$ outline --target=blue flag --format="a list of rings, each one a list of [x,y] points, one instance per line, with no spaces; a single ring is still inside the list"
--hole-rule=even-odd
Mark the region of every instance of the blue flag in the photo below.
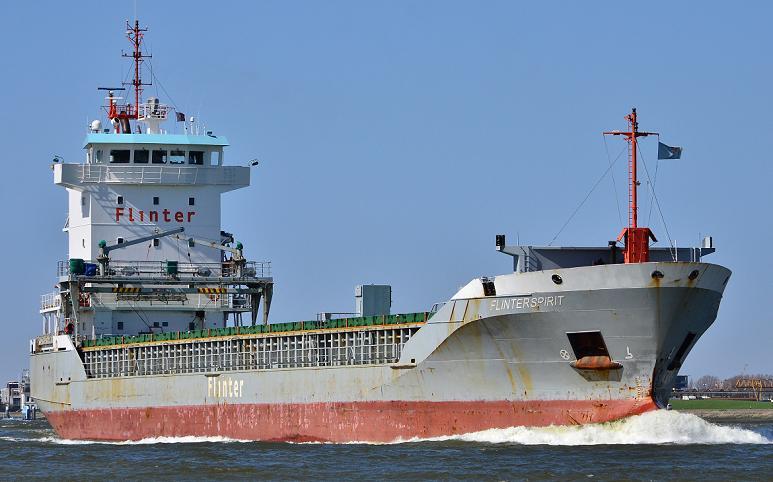
[[[682,147],[672,147],[662,143],[658,141],[658,159],[680,159],[682,151]]]

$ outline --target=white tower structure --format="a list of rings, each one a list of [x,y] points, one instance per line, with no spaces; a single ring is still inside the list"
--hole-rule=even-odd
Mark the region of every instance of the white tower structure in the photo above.
[[[96,260],[99,240],[112,244],[183,226],[187,235],[218,241],[221,237],[221,194],[250,184],[250,171],[248,167],[223,165],[223,149],[228,143],[223,137],[162,134],[139,134],[89,133],[85,139],[86,158],[83,164],[54,163],[54,182],[66,188],[68,193],[68,221],[65,230],[68,234],[68,257],[89,260]],[[123,260],[217,262],[222,258],[219,252],[199,247],[180,246],[181,241],[173,239],[159,239],[153,243],[125,247],[116,257]]]
[[[44,296],[41,308],[48,334],[63,332],[83,337],[168,333],[226,327],[229,322],[240,326],[243,313],[250,312],[253,325],[257,318],[260,301],[264,298],[263,321],[267,322],[273,286],[269,262],[248,262],[243,256],[241,244],[221,228],[221,194],[250,185],[250,167],[224,165],[225,138],[211,134],[168,134],[161,127],[171,109],[154,97],[142,102],[141,60],[146,56],[140,50],[144,30],[135,22],[128,35],[134,49],[135,77],[133,81],[135,104],[120,104],[114,92],[123,88],[110,88],[105,109],[112,128],[101,130],[101,121],[92,121],[83,146],[86,152],[83,163],[53,163],[54,183],[65,188],[68,195],[68,217],[64,230],[68,236],[68,260],[59,264],[59,290]],[[184,120],[184,114],[177,113],[178,120]]]

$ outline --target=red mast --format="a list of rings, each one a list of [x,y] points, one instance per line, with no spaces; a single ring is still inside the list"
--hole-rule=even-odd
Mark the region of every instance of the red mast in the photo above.
[[[126,21],[127,37],[133,46],[133,52],[129,53],[122,53],[122,57],[129,57],[133,58],[134,68],[134,76],[132,82],[123,82],[122,85],[132,85],[134,88],[134,104],[117,104],[112,92],[109,93],[108,118],[114,123],[116,133],[129,133],[131,130],[128,120],[139,118],[139,111],[138,106],[140,105],[143,86],[152,84],[150,83],[143,83],[141,79],[141,64],[144,58],[151,58],[153,55],[144,55],[141,50],[142,41],[147,28],[140,28],[136,19],[133,27]]]
[[[618,241],[624,238],[625,246],[625,263],[639,263],[648,261],[649,249],[649,240],[658,241],[648,227],[638,227],[638,219],[637,190],[639,183],[637,179],[637,138],[658,134],[651,132],[639,132],[636,109],[634,107],[631,113],[625,117],[629,125],[629,131],[625,132],[618,131],[604,132],[605,135],[624,135],[629,145],[629,224],[618,237]]]
[[[134,78],[130,84],[134,86],[135,100],[133,112],[131,114],[131,118],[138,119],[138,107],[141,99],[142,85],[152,85],[141,82],[141,76],[140,65],[143,61],[143,58],[149,58],[153,56],[149,55],[143,55],[140,49],[144,37],[144,33],[148,30],[147,28],[141,29],[137,20],[135,20],[135,24],[132,28],[127,20],[127,37],[133,46],[133,52],[130,54],[123,53],[123,57],[133,57],[134,61]],[[124,83],[124,85],[129,85],[129,83]],[[128,110],[132,110],[130,105]]]

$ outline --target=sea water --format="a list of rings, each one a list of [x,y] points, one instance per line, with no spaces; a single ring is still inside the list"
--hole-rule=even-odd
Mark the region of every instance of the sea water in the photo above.
[[[670,411],[656,411],[615,422],[583,426],[532,428],[516,427],[489,430],[457,436],[406,440],[385,444],[348,443],[344,444],[244,442],[217,437],[159,438],[117,443],[63,440],[57,436],[45,421],[0,420],[0,478],[29,477],[67,479],[217,479],[330,480],[338,479],[399,480],[448,479],[487,480],[653,480],[680,479],[723,480],[770,480],[773,476],[773,423],[738,424],[730,425],[709,423],[693,415]]]

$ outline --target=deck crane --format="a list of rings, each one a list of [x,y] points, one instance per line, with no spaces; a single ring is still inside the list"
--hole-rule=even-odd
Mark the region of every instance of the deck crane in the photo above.
[[[231,261],[235,268],[234,273],[237,278],[250,277],[255,277],[255,272],[250,273],[245,267],[246,263],[246,259],[243,255],[243,246],[241,242],[236,242],[236,247],[230,247],[214,241],[175,234],[171,237],[187,242],[190,247],[197,245],[208,247],[222,251],[232,253],[233,257]],[[245,282],[255,290],[250,297],[252,325],[256,322],[261,297],[264,297],[263,314],[263,323],[267,325],[270,307],[273,291],[273,283],[263,281],[255,282],[254,280]]]
[[[186,241],[191,248],[196,245],[208,247],[231,253],[233,256],[232,261],[235,267],[234,273],[240,278],[246,275],[244,268],[246,263],[246,260],[243,255],[243,246],[241,242],[237,242],[235,247],[230,247],[214,241],[187,236],[183,236],[179,234],[174,234],[172,237],[179,240]]]
[[[100,276],[106,276],[109,272],[109,261],[110,263],[109,253],[114,250],[123,248],[142,243],[151,240],[173,235],[176,235],[184,231],[184,227],[180,227],[171,230],[158,232],[153,234],[126,241],[124,241],[108,246],[105,240],[101,240],[98,245],[99,247],[99,253],[97,257],[97,260],[100,266]]]

